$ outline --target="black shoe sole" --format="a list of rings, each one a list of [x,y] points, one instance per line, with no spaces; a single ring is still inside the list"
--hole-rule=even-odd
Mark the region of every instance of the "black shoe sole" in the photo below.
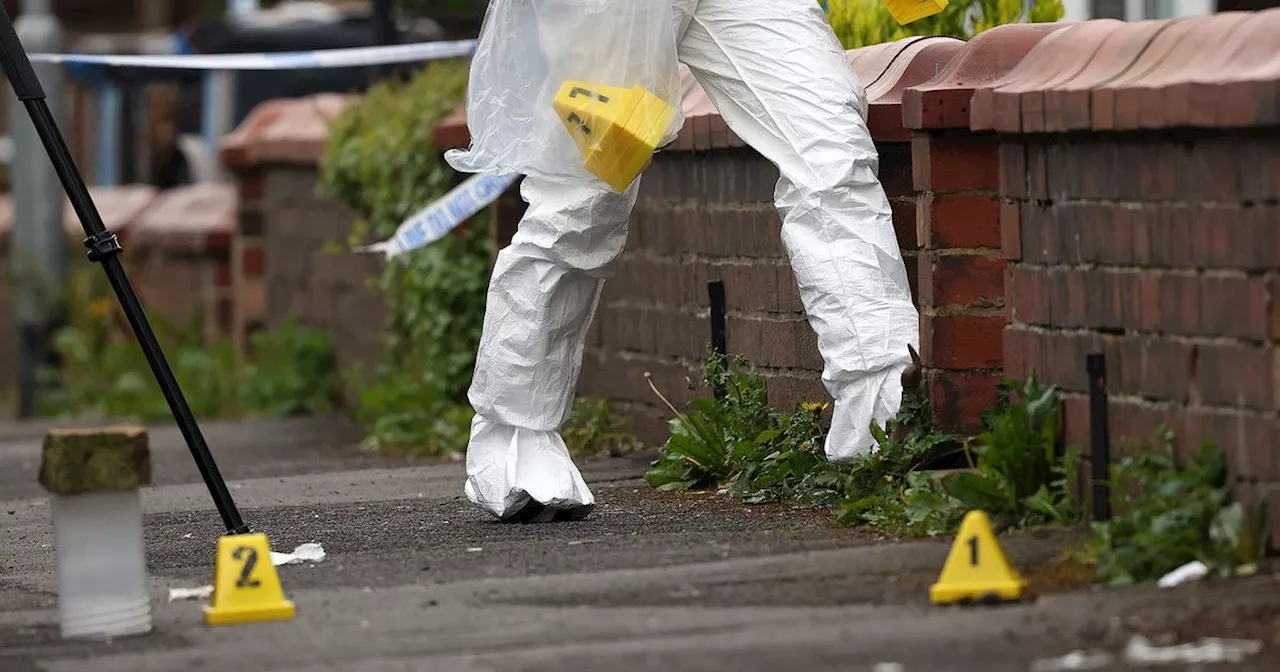
[[[592,511],[595,505],[577,506],[570,509],[557,509],[548,517],[548,506],[530,498],[523,506],[507,516],[501,518],[499,522],[525,524],[541,522],[575,522],[585,519]]]

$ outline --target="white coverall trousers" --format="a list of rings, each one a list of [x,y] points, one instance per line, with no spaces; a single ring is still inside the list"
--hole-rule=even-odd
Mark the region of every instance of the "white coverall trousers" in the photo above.
[[[825,450],[829,460],[841,462],[876,448],[868,427],[873,418],[883,423],[898,411],[902,393],[900,376],[910,362],[908,344],[918,347],[918,323],[885,192],[878,180],[878,155],[866,126],[866,95],[816,0],[673,0],[678,53],[733,131],[781,171],[774,198],[783,222],[781,236],[824,362],[823,382],[836,403]],[[627,240],[629,215],[637,197],[639,179],[623,193],[571,187],[526,176],[521,191],[529,206],[510,245],[498,254],[489,289],[484,327],[469,397],[476,413],[468,447],[466,493],[471,501],[501,519],[527,522],[581,518],[595,502],[558,433],[570,416],[586,337],[604,283]]]

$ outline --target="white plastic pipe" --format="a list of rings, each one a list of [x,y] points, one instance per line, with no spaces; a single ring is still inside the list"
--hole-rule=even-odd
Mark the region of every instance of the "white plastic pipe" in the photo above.
[[[151,609],[146,573],[140,496],[137,490],[91,493],[72,496],[51,495],[51,508],[54,526],[59,589],[58,604],[62,636],[66,638],[89,637],[116,637],[146,633],[152,629]]]

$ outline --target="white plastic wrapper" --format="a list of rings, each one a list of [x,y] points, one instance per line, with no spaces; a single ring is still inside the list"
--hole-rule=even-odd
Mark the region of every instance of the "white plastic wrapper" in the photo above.
[[[1192,561],[1168,573],[1159,579],[1157,585],[1162,588],[1168,588],[1175,587],[1184,583],[1196,581],[1206,576],[1209,571],[1207,566],[1201,561]]]
[[[584,167],[584,158],[552,103],[566,81],[626,89],[639,85],[672,107],[674,116],[658,146],[672,142],[683,123],[672,0],[491,0],[471,66],[466,113],[472,143],[469,149],[446,152],[446,161],[459,172],[532,175],[560,183],[589,184],[601,189],[613,189]]]
[[[295,548],[293,553],[271,552],[271,558],[274,566],[297,564],[305,562],[318,563],[325,559],[326,553],[320,543],[304,543]]]
[[[1125,650],[1125,658],[1127,662],[1144,665],[1164,665],[1180,663],[1193,664],[1228,662],[1242,662],[1246,658],[1262,651],[1264,645],[1258,640],[1249,640],[1210,638],[1203,638],[1199,641],[1163,647],[1156,646],[1140,635],[1135,635],[1128,643]]]
[[[1030,672],[1065,672],[1083,670],[1096,670],[1111,664],[1114,659],[1112,655],[1106,652],[1087,653],[1083,651],[1075,651],[1057,658],[1036,660],[1031,664]]]
[[[180,587],[170,588],[168,597],[168,601],[172,602],[176,600],[192,600],[207,599],[211,597],[213,592],[213,585],[206,585],[193,588]]]

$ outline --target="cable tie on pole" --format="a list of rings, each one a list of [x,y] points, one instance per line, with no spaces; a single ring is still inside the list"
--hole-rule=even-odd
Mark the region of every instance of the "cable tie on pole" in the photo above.
[[[101,262],[122,253],[122,246],[117,235],[113,231],[106,230],[91,235],[84,240],[84,244],[87,249],[87,258],[93,262]]]

